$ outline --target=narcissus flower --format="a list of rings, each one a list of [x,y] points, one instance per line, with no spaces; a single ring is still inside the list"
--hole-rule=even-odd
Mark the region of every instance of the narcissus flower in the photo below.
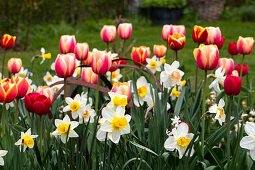
[[[139,103],[142,105],[143,105],[145,101],[147,102],[151,100],[150,85],[147,81],[143,75],[142,77],[138,78],[136,83],[138,96],[136,95],[133,96],[134,104],[138,107],[140,106]]]
[[[20,58],[10,58],[8,61],[7,68],[8,66],[8,70],[9,72],[14,74],[19,72],[20,71],[22,66],[22,62]]]
[[[76,59],[82,61],[87,59],[89,50],[89,47],[87,43],[77,43],[74,50],[75,55]]]
[[[232,55],[237,55],[239,53],[237,47],[237,43],[233,42],[229,42],[228,51],[229,54]]]
[[[155,55],[154,57],[150,58],[146,58],[146,62],[149,63],[145,66],[148,67],[152,72],[153,73],[155,74],[156,71],[159,71],[160,73],[161,69],[162,62],[157,59]]]
[[[165,56],[167,52],[167,47],[164,45],[154,45],[153,48],[153,52],[156,57],[160,58]]]
[[[242,70],[242,76],[244,76],[248,73],[248,69],[249,69],[248,65],[243,65]],[[239,75],[240,75],[241,69],[241,64],[237,64],[235,68],[235,70],[237,70]]]
[[[120,69],[116,69],[118,70],[111,72],[109,70],[106,74],[109,81],[112,80],[112,83],[116,83],[120,81],[119,80],[123,77],[122,76],[120,73]]]
[[[180,34],[174,33],[171,37],[171,34],[168,38],[168,44],[171,49],[177,51],[175,50],[179,50],[183,48],[185,44],[186,40],[185,36],[184,36]]]
[[[239,37],[239,38],[237,42],[237,48],[239,53],[245,55],[247,55],[251,53],[253,49],[254,41],[253,37],[248,37],[244,38],[240,36]]]
[[[112,25],[104,25],[102,29],[101,28],[100,36],[101,34],[101,39],[106,43],[110,43],[115,41],[116,37],[116,26]]]
[[[173,88],[170,95],[171,95],[171,99],[174,100],[179,97],[179,95],[182,93],[175,88]]]
[[[179,159],[181,159],[187,148],[193,138],[194,134],[193,133],[189,133],[189,127],[185,122],[181,123],[177,126],[178,127],[173,129],[171,134],[167,139],[164,144],[165,149],[171,151],[175,151],[173,150],[177,149],[179,154]],[[193,155],[194,151],[193,147],[190,154]]]
[[[70,121],[70,119],[68,115],[66,115],[63,120],[57,119],[55,119],[55,125],[57,128],[54,132],[50,133],[55,136],[60,136],[62,142],[64,143],[68,142],[69,138],[78,137],[78,135],[74,130],[79,124],[79,122],[75,121]]]
[[[135,64],[139,66],[140,64],[138,63],[145,64],[146,62],[146,57],[147,59],[150,55],[150,49],[149,47],[141,46],[139,47],[134,47],[132,48],[131,57],[134,63]]]
[[[242,79],[239,77],[228,75],[227,76],[224,82],[224,90],[227,95],[231,96],[235,96],[239,94],[241,90],[242,84]]]
[[[3,156],[4,156],[9,152],[6,150],[0,150],[0,165],[3,166],[4,166],[4,161]]]
[[[89,104],[85,106],[84,105],[84,109],[83,113],[80,113],[79,116],[79,123],[82,124],[87,122],[92,123],[94,122],[94,118],[96,115],[95,110],[93,109],[91,109],[91,105]]]
[[[6,78],[8,79],[3,79],[0,84],[0,102],[7,103],[9,103],[13,101],[16,97],[18,93],[18,89],[16,84],[15,83],[11,83],[10,79]]]
[[[111,55],[110,51],[109,53],[102,51],[97,51],[92,53],[93,57],[91,64],[92,69],[94,73],[101,75],[103,75],[110,69],[112,62]]]
[[[120,25],[119,23],[118,29],[118,33],[120,38],[125,40],[130,38],[132,31],[132,24],[130,23],[121,23]]]
[[[49,86],[54,83],[54,81],[53,76],[49,73],[51,72],[46,72],[46,74],[43,78],[44,82]]]
[[[131,90],[129,84],[126,82],[120,83],[122,82],[117,82],[119,83],[114,83],[111,90],[112,92],[116,92],[119,91],[122,95],[126,95],[127,97],[127,102],[129,103],[131,95]]]
[[[27,93],[29,88],[29,84],[26,78],[24,78],[16,76],[12,76],[11,81],[12,83],[16,84],[18,91],[16,98],[23,98]]]
[[[8,49],[12,48],[14,45],[16,38],[16,36],[12,36],[8,34],[4,34],[1,39],[1,44],[0,42],[1,47],[7,50]]]
[[[162,38],[164,41],[168,41],[168,39],[169,35],[173,35],[175,33],[181,34],[181,35],[185,36],[185,31],[186,33],[185,26],[183,25],[164,25],[162,29]]]
[[[209,89],[212,89],[212,87],[217,94],[218,92],[219,94],[220,90],[219,84],[223,84],[224,85],[225,76],[224,78],[225,73],[225,70],[225,69],[221,67],[223,66],[219,67],[215,72],[215,76],[214,74],[215,80],[209,85]]]
[[[28,69],[23,69],[25,68],[21,67],[20,71],[14,75],[21,77],[33,76],[32,72],[29,72]]]
[[[208,36],[208,29],[206,28],[204,28],[200,26],[195,25],[193,28],[192,37],[193,41],[197,43],[200,43],[205,42]]]
[[[231,74],[234,69],[234,60],[230,58],[219,58],[218,65],[218,67],[221,67],[225,69],[225,74]]]
[[[74,35],[63,35],[60,37],[60,41],[59,46],[61,54],[73,53],[74,51],[75,46],[76,44],[76,40]]]
[[[180,117],[176,116],[173,117],[175,118],[171,118],[172,123],[170,124],[172,125],[176,128],[180,123],[181,122]]]
[[[93,69],[89,67],[86,67],[82,68],[82,76],[81,74],[82,81],[89,82],[87,83],[97,84],[98,79],[98,75],[93,72],[92,70]]]
[[[218,120],[220,125],[222,126],[222,123],[225,122],[226,115],[225,114],[224,109],[225,103],[223,99],[220,99],[218,106],[217,104],[212,105],[209,109],[209,112],[212,113],[216,113],[215,119]]]
[[[242,147],[242,148],[250,150],[250,155],[253,161],[254,160],[255,162],[255,144],[254,146],[255,140],[255,123],[253,122],[246,122],[245,126],[244,129],[245,127],[245,132],[246,132],[248,136],[243,137],[240,142],[240,147]]]
[[[126,108],[124,107],[128,104],[127,100],[127,96],[120,93],[122,92],[118,91],[116,92],[108,92],[109,97],[110,95],[111,100],[107,105],[107,107],[114,109],[115,109],[120,106],[121,107]]]
[[[59,54],[56,59],[55,62],[55,69],[56,73],[60,78],[71,77],[73,74],[75,70],[75,60],[76,60],[74,55],[70,54],[65,54],[61,55]]]
[[[21,132],[21,138],[14,144],[17,145],[18,145],[20,149],[20,152],[23,146],[23,152],[25,151],[27,147],[29,148],[33,148],[34,146],[34,138],[36,138],[39,136],[37,135],[31,135],[31,128],[30,128],[24,133],[25,132]]]
[[[81,94],[77,94],[74,98],[73,100],[71,97],[66,97],[65,102],[66,100],[67,106],[64,107],[63,111],[66,112],[71,111],[72,113],[72,118],[75,119],[80,115],[84,113],[85,108],[84,107],[86,104],[82,99],[80,95]]]

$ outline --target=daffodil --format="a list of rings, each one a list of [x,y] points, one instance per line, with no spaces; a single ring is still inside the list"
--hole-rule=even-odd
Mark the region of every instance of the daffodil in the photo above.
[[[189,126],[185,123],[183,122],[178,125],[176,129],[175,127],[170,134],[170,135],[167,139],[164,144],[165,149],[170,151],[174,151],[176,148],[179,154],[179,158],[180,160],[183,156],[192,139],[193,139],[194,134],[193,133],[189,133]],[[193,155],[194,151],[193,147],[190,154]]]
[[[80,112],[79,119],[79,123],[81,124],[85,122],[86,122],[90,121],[88,122],[92,123],[94,122],[94,118],[96,115],[95,110],[93,109],[91,109],[91,105],[86,105],[84,108],[82,115]]]
[[[51,70],[54,71],[55,71],[55,62],[53,62],[50,67]]]
[[[209,112],[212,113],[216,113],[215,119],[218,120],[220,125],[222,126],[222,123],[225,122],[226,115],[225,114],[224,109],[225,103],[223,99],[220,99],[218,106],[217,104],[212,105],[209,109]]]
[[[118,92],[108,92],[109,96],[110,96],[111,100],[107,105],[107,107],[109,107],[115,109],[120,106],[124,108],[126,108],[124,107],[128,104],[127,101],[127,96],[125,95],[123,95],[119,92],[121,91],[116,91]]]
[[[4,166],[4,161],[3,156],[4,156],[9,152],[6,150],[0,150],[0,165],[3,166]]]
[[[6,110],[9,110],[9,108],[14,107],[14,103],[12,102],[8,103],[5,103],[5,106]],[[3,105],[3,103],[0,103],[0,105]]]
[[[180,83],[181,80],[184,74],[184,72],[178,69],[179,67],[179,63],[178,61],[174,61],[171,65],[167,64],[164,65],[164,71],[162,71],[160,75],[160,79],[166,89],[167,88],[172,87]]]
[[[151,58],[146,58],[146,62],[149,63],[145,66],[147,67],[155,74],[156,71],[160,71],[159,72],[161,71],[161,67],[162,63],[160,60],[159,62],[156,56],[154,56],[150,59]]]
[[[21,69],[18,73],[14,74],[20,77],[26,77],[34,75],[32,73],[27,70],[29,69],[24,69],[24,67],[21,67]]]
[[[177,88],[173,88],[170,95],[171,95],[171,99],[174,100],[179,97],[179,95],[182,93],[179,91],[175,89]]]
[[[92,106],[92,99],[90,96],[88,99],[88,95],[86,91],[86,93],[84,92],[81,93],[81,98],[82,102],[88,105]],[[87,101],[88,100],[90,101]]]
[[[120,73],[120,69],[118,69],[112,72],[108,71],[107,74],[106,72],[107,78],[109,81],[112,80],[112,83],[116,83],[120,81],[119,80],[123,77],[122,76]]]
[[[162,57],[159,59],[162,63],[163,64],[167,63],[166,62],[165,56],[163,57]]]
[[[72,118],[75,119],[80,115],[84,113],[84,107],[86,104],[81,98],[80,94],[77,94],[74,98],[73,100],[71,97],[66,97],[66,99],[65,100],[68,105],[64,107],[63,111],[66,112],[71,111],[72,113]]]
[[[171,124],[176,128],[179,124],[181,121],[179,117],[180,116],[174,116],[174,118],[171,118],[172,123]]]
[[[39,136],[37,135],[31,135],[31,128],[30,128],[24,133],[25,132],[21,132],[21,137],[15,144],[15,145],[19,145],[20,147],[20,152],[22,147],[23,147],[23,152],[25,151],[27,147],[29,148],[33,148],[34,146],[34,138],[36,138]]]
[[[66,115],[63,120],[57,119],[55,119],[55,125],[57,128],[53,133],[52,131],[52,135],[57,136],[62,136],[60,137],[62,142],[64,143],[68,142],[69,138],[78,137],[78,135],[74,130],[79,124],[79,122],[75,121],[70,121],[70,119],[68,115]]]
[[[221,92],[220,91],[219,83],[222,84],[223,84],[223,83],[225,79],[224,75],[225,73],[225,69],[222,68],[222,66],[220,67],[215,71],[215,75],[214,76],[216,79],[209,85],[209,89],[212,89],[213,88],[216,92],[217,93]]]
[[[45,76],[43,78],[44,82],[45,81],[48,86],[54,83],[54,80],[52,75],[51,75],[48,71]]]
[[[130,133],[130,127],[129,123],[131,119],[131,116],[129,115],[125,115],[125,109],[121,107],[117,107],[116,111],[108,107],[104,107],[102,111],[102,115],[104,122],[100,127],[100,128],[97,133],[97,137],[98,139],[102,139],[106,137],[107,136],[112,142],[117,143],[119,142],[120,138],[120,136],[126,134]]]
[[[249,135],[244,137],[243,137],[240,142],[240,147],[242,147],[242,148],[250,150],[250,154],[251,158],[255,161],[255,144],[254,146],[255,142],[255,123],[253,122],[247,122],[245,125],[245,132]]]

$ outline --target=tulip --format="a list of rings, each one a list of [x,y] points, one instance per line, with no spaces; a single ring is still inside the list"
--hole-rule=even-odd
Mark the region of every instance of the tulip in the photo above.
[[[74,35],[63,35],[60,37],[60,41],[59,48],[60,46],[60,51],[62,54],[73,53],[76,45],[76,40]]]
[[[185,26],[183,25],[164,25],[162,29],[162,38],[164,41],[168,41],[168,39],[169,35],[173,35],[175,33],[181,34],[181,35],[185,36]]]
[[[62,78],[71,77],[73,74],[75,70],[75,56],[74,56],[70,54],[63,54],[61,55],[59,54],[56,59],[55,62],[55,69],[56,73],[58,76],[58,77]]]
[[[95,51],[97,52],[93,52],[93,57],[91,65],[93,72],[100,75],[104,75],[110,68],[112,63],[111,57],[111,53],[109,53],[102,51]]]
[[[254,41],[253,37],[248,37],[244,38],[240,36],[239,37],[239,38],[237,42],[237,48],[239,53],[245,55],[247,55],[251,53],[253,48]]]
[[[176,34],[172,34],[174,35],[168,37],[168,42],[169,46],[171,49],[176,51],[182,49],[184,47],[186,39],[185,36],[184,36],[180,34],[174,33]]]
[[[75,55],[76,59],[82,61],[87,59],[89,50],[89,47],[87,43],[77,43],[74,50]]]
[[[220,49],[223,45],[225,38],[221,36],[221,32],[219,27],[207,27],[208,31],[208,36],[205,42],[206,45],[212,44],[217,45],[218,49]]]
[[[239,74],[237,70],[233,70],[231,74],[232,76],[236,76],[239,77]]]
[[[126,40],[130,38],[132,30],[132,24],[130,23],[121,23],[120,25],[119,23],[118,29],[118,33],[120,38]]]
[[[138,63],[145,64],[146,62],[146,57],[147,59],[150,55],[150,49],[149,47],[141,46],[139,47],[134,47],[132,48],[131,57],[134,63],[135,64],[139,66],[140,64]]]
[[[127,64],[127,60],[120,60],[120,64],[123,65]],[[119,67],[119,69],[125,68],[123,67]],[[122,58],[124,57],[120,57],[118,58]]]
[[[8,67],[9,72],[14,74],[17,73],[21,70],[22,64],[22,60],[19,58],[10,58],[8,61],[7,67]]]
[[[248,72],[248,67],[249,69],[248,65],[243,65],[242,70],[242,76],[245,76]],[[235,68],[235,70],[237,70],[239,75],[240,75],[241,69],[241,64],[237,64]]]
[[[90,67],[85,67],[82,69],[82,73],[81,77],[82,81],[89,82],[87,83],[97,84],[98,80],[98,75],[94,73]]]
[[[1,81],[0,86],[0,102],[5,103],[9,103],[13,101],[16,97],[18,93],[18,91],[17,87],[15,83],[11,83],[10,79],[5,79]]]
[[[199,48],[194,49],[193,54],[197,63],[198,68],[202,69],[203,70],[212,70],[216,68],[218,64],[219,58],[219,53],[218,49],[216,45],[207,45],[201,44],[199,47]]]
[[[118,60],[116,61],[112,61],[112,65],[117,65],[121,64],[122,60]],[[111,72],[117,71],[116,70],[120,67],[113,67],[111,66],[109,70]],[[121,58],[119,57],[116,57],[112,58],[112,60],[115,60]]]
[[[19,98],[23,98],[27,93],[29,88],[30,87],[28,82],[26,78],[24,78],[17,76],[12,76],[11,80],[11,84],[12,83],[16,84],[18,92],[16,98],[21,99]]]
[[[51,104],[51,102],[50,98],[46,97],[45,95],[41,95],[38,93],[30,93],[25,96],[25,106],[27,110],[27,111],[35,113],[39,115],[40,116],[45,115],[49,112]]]
[[[193,28],[192,37],[193,41],[197,43],[200,43],[205,42],[208,36],[208,29],[206,28],[204,28],[200,26],[195,25]]]
[[[229,55],[230,53],[233,57],[233,55],[237,55],[238,54],[237,43],[233,42],[230,42],[228,48]]]
[[[166,55],[167,51],[167,47],[164,45],[154,45],[153,50],[154,55],[159,58],[164,57]]]
[[[120,91],[120,92],[122,95],[126,95],[127,97],[127,102],[129,103],[131,95],[131,90],[129,84],[126,82],[120,83],[122,82],[117,82],[119,83],[114,83],[112,88],[111,91],[111,92],[115,92]]]
[[[104,25],[102,29],[101,30],[101,34],[100,32],[101,38],[105,43],[110,43],[115,41],[116,35],[116,27],[113,25]]]
[[[7,50],[8,49],[12,48],[14,45],[16,38],[15,36],[12,36],[8,34],[4,34],[1,39],[1,44],[0,42],[1,47]]]
[[[224,70],[225,68],[225,74],[231,74],[234,69],[234,60],[230,58],[231,59],[225,58],[220,58],[218,62],[218,67],[221,67],[221,65]]]
[[[225,39],[226,38],[222,36],[220,41],[217,43],[216,44],[219,50],[220,49],[223,47],[223,46]]]
[[[242,84],[242,79],[239,77],[228,75],[227,76],[224,82],[224,90],[227,95],[231,96],[235,96],[239,94],[241,90]]]
[[[93,56],[92,53],[94,52],[88,52],[88,55],[86,59],[82,61],[83,64],[89,66],[90,66],[92,61]]]
[[[54,98],[52,88],[48,86],[39,86],[36,91],[38,93],[41,95],[44,95],[48,98],[50,98],[52,104],[53,100],[53,96]]]

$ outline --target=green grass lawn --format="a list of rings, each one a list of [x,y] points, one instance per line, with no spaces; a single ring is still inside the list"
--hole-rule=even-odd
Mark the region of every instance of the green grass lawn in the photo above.
[[[59,41],[60,35],[65,34],[75,34],[77,42],[88,42],[90,49],[95,48],[102,50],[106,48],[106,44],[102,42],[100,36],[100,32],[90,32],[86,31],[81,27],[70,29],[70,27],[65,30],[64,28],[56,34],[54,34],[49,30],[44,30],[43,26],[39,26],[42,28],[37,32],[33,34],[31,41],[31,47],[29,51],[16,53],[14,52],[8,52],[6,63],[10,57],[17,57],[22,59],[24,68],[27,68],[31,59],[35,55],[40,54],[40,48],[43,47],[46,49],[46,52],[52,52],[52,59],[47,61],[41,65],[39,64],[42,59],[38,59],[34,64],[32,71],[34,75],[32,79],[36,80],[35,76],[36,77],[42,78],[46,71],[49,70],[50,64],[54,61],[56,57],[59,52]],[[246,37],[248,36],[255,37],[255,23],[250,23],[232,22],[220,21],[222,22],[210,23],[201,23],[198,25],[205,26],[219,26],[221,30],[223,36],[225,36],[225,42],[223,47],[220,51],[220,57],[230,57],[227,51],[229,41],[237,41],[239,35]],[[190,23],[186,24],[181,22],[180,24],[184,24],[186,27],[186,38],[187,40],[184,49],[178,52],[179,59],[183,67],[185,74],[185,78],[190,79],[192,83],[194,83],[195,71],[195,63],[193,55],[193,49],[198,46],[192,40],[192,32],[193,24]],[[161,33],[162,27],[156,26],[145,26],[143,27],[133,27],[131,39],[127,41],[126,46],[130,44],[133,39],[137,40],[134,46],[139,46],[144,45],[150,47],[153,53],[153,44],[166,44],[161,37]],[[249,77],[254,79],[255,62],[254,57],[255,52],[253,51],[251,55],[245,57],[245,63],[249,65]],[[174,52],[169,50],[167,57],[167,63],[172,63],[173,59]],[[235,63],[236,64],[241,62],[241,55],[239,55],[234,57]],[[121,42],[118,36],[116,44],[118,48]],[[200,71],[200,77],[204,77],[202,73],[204,72]],[[130,58],[130,51],[126,57]],[[40,36],[41,33],[44,36]],[[0,60],[2,60],[1,56]]]

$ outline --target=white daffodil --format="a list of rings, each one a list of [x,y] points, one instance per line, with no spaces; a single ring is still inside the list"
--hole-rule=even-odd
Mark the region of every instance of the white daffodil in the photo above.
[[[14,103],[12,102],[8,103],[5,103],[6,110],[9,110],[9,108],[14,107]],[[3,105],[3,103],[0,103],[0,105]]]
[[[159,72],[161,71],[161,67],[162,63],[160,60],[159,62],[156,56],[151,57],[153,58],[146,58],[146,62],[149,63],[145,66],[147,67],[155,74],[156,71],[160,71]]]
[[[36,138],[39,136],[37,135],[31,135],[31,128],[30,128],[24,133],[25,132],[21,132],[21,137],[15,144],[15,145],[19,145],[20,151],[21,151],[22,146],[23,148],[23,152],[25,151],[27,147],[32,148],[33,148],[34,144],[34,138]]]
[[[44,53],[45,55],[45,50],[42,46],[41,50],[42,56],[42,62],[41,60],[40,64],[44,64],[43,63],[45,60]]]
[[[181,121],[179,117],[180,116],[174,116],[174,118],[171,118],[172,123],[170,124],[172,125],[176,128],[179,124]]]
[[[179,159],[181,159],[182,158],[184,153],[191,141],[194,135],[193,133],[187,133],[189,132],[189,128],[187,124],[183,122],[177,126],[178,127],[173,129],[171,134],[167,139],[164,144],[165,149],[171,151],[175,151],[173,150],[177,149],[179,153]],[[194,151],[194,150],[192,147],[191,155],[193,155]]]
[[[93,109],[91,109],[91,105],[86,105],[84,108],[84,109],[83,113],[79,115],[79,123],[81,124],[85,122],[86,122],[90,121],[88,122],[92,123],[94,122],[94,118],[96,115],[95,110]]]
[[[209,89],[212,89],[213,88],[216,92],[217,93],[221,92],[220,91],[219,82],[220,84],[223,80],[224,83],[225,76],[224,78],[225,71],[226,70],[221,67],[223,66],[219,67],[215,72],[215,73],[214,77],[217,78],[209,85]]]
[[[3,156],[4,156],[9,152],[6,150],[0,150],[0,165],[3,166],[4,166],[4,161]]]
[[[240,142],[240,145],[242,148],[250,150],[250,154],[251,158],[255,161],[255,144],[254,146],[255,140],[255,123],[253,122],[247,122],[245,125],[245,132],[249,135],[244,137],[243,137]]]
[[[80,94],[77,94],[74,98],[73,100],[71,97],[66,97],[66,99],[65,100],[68,105],[64,107],[63,112],[67,112],[70,111],[72,112],[72,118],[75,119],[80,115],[84,114],[85,108],[84,110],[84,106],[87,104],[83,102],[85,101],[83,99],[82,101]]]
[[[120,81],[119,80],[123,77],[122,76],[120,73],[120,69],[118,69],[112,72],[108,71],[107,74],[106,72],[107,78],[109,81],[112,80],[112,83],[116,83]]]
[[[46,83],[48,86],[49,86],[54,83],[54,80],[52,75],[48,72],[47,72],[45,76],[44,75],[43,79]]]
[[[109,107],[113,109],[115,109],[120,106],[124,108],[126,108],[124,107],[128,104],[127,101],[127,96],[125,95],[123,95],[119,92],[121,91],[116,91],[118,92],[108,92],[109,96],[110,96],[111,100],[107,105],[107,107]]]
[[[181,80],[184,74],[184,72],[178,69],[179,67],[179,63],[178,61],[174,61],[171,65],[167,64],[164,65],[164,71],[162,71],[160,75],[160,79],[164,86],[165,87],[167,88],[172,87],[179,83],[180,83]]]
[[[166,58],[165,60],[166,57],[164,57],[166,56],[162,57],[159,59],[162,63],[163,64],[167,63],[166,62]]]
[[[250,111],[250,114],[253,116],[255,116],[255,110],[254,109]]]
[[[55,71],[55,62],[53,62],[50,67],[51,70]]]
[[[212,113],[216,113],[215,119],[218,120],[220,125],[222,126],[222,123],[225,122],[226,115],[225,114],[224,109],[225,103],[223,99],[220,99],[218,106],[217,104],[212,105],[209,109],[209,112]]]
[[[139,106],[139,101],[141,105],[143,105],[145,100],[147,102],[149,101],[151,97],[150,90],[150,85],[147,81],[144,76],[143,76],[138,79],[137,80],[136,85],[137,87],[138,97],[137,99],[137,95],[134,94],[134,103],[138,108]]]
[[[119,142],[120,138],[120,136],[126,134],[130,133],[130,127],[129,123],[131,119],[131,116],[129,115],[125,115],[125,109],[121,107],[118,107],[115,112],[112,108],[106,107],[102,109],[102,117],[103,117],[105,121],[104,122],[100,127],[100,128],[97,133],[97,137],[98,139],[102,139],[106,137],[105,135],[105,131],[107,136],[112,142],[117,143]]]
[[[24,69],[22,66],[21,69],[18,73],[14,74],[20,77],[26,77],[34,75],[32,73],[27,70],[29,69]]]
[[[147,101],[146,101],[149,107],[148,106],[147,110],[153,108],[155,104],[155,95],[150,95],[150,98],[149,96]],[[159,92],[158,94],[159,100],[161,100],[162,92]],[[171,107],[171,106],[167,101],[167,112]],[[152,89],[152,90],[154,94],[154,89]]]
[[[76,137],[78,137],[78,135],[74,130],[79,124],[79,122],[75,121],[70,121],[70,119],[68,115],[66,115],[63,120],[57,119],[55,119],[55,125],[57,128],[53,133],[52,131],[52,135],[57,136],[61,135],[61,141],[64,143],[68,142],[69,138]],[[68,131],[69,128],[69,133]],[[67,135],[68,133],[68,137]]]
[[[92,106],[92,99],[90,96],[88,99],[88,95],[86,91],[86,93],[84,92],[82,92],[81,95],[81,99],[83,102],[84,103],[88,105]],[[86,101],[89,100],[88,102]]]

